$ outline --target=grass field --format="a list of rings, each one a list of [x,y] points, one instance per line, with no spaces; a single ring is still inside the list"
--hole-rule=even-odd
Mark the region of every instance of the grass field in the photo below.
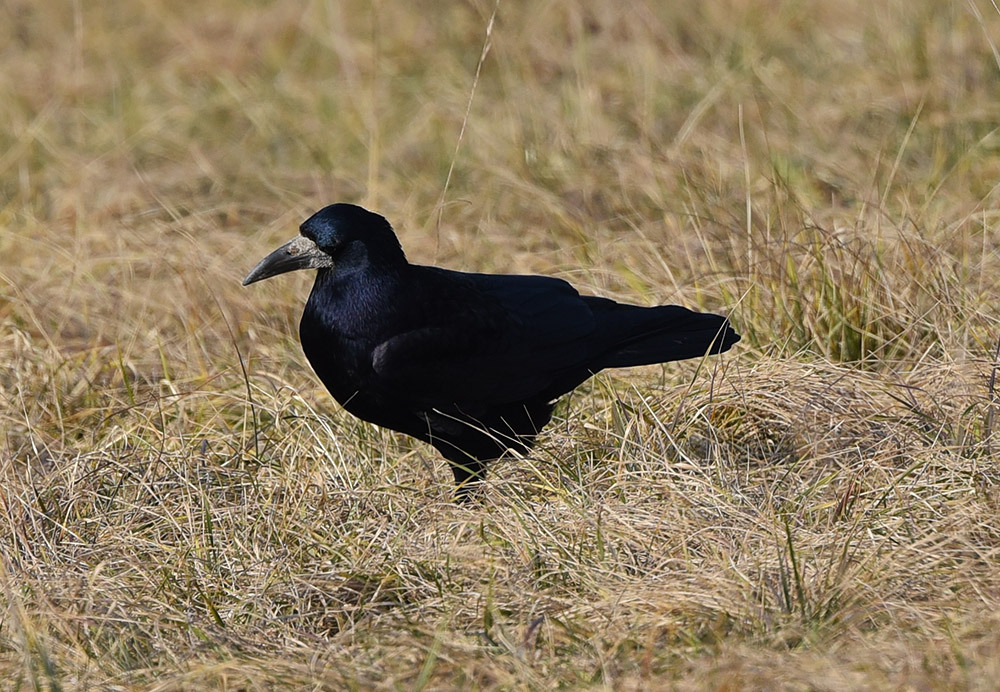
[[[0,683],[18,690],[573,690],[995,690],[1000,679],[1000,474],[994,375],[1000,326],[1000,13],[989,0],[782,0],[470,2],[7,1],[0,8]],[[411,260],[466,270],[553,273],[588,291],[643,304],[674,302],[729,314],[745,340],[718,359],[603,373],[565,400],[531,458],[496,464],[480,505],[454,506],[447,467],[430,447],[354,420],[334,403],[307,366],[297,340],[297,320],[312,278],[303,272],[242,289],[240,278],[312,211],[337,199],[367,205],[392,219]]]

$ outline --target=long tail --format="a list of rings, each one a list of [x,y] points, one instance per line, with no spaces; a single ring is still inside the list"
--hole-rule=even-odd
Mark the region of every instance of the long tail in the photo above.
[[[615,367],[626,367],[687,359],[725,352],[741,339],[730,326],[726,317],[714,314],[695,312],[679,306],[642,307],[617,303],[608,299],[587,297],[586,299],[598,321],[598,331],[603,337],[600,351],[592,363],[593,370]]]

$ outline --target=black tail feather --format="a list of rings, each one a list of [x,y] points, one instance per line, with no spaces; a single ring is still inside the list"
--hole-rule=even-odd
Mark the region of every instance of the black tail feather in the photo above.
[[[730,326],[727,318],[712,313],[698,313],[679,306],[661,306],[648,308],[619,304],[609,301],[614,307],[602,305],[594,311],[600,323],[598,329],[610,336],[605,351],[594,360],[594,370],[617,367],[627,367],[687,359],[725,352],[741,339]]]

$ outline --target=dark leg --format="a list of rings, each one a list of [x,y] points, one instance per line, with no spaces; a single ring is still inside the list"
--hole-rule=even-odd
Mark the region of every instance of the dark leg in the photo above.
[[[482,461],[463,456],[460,461],[448,459],[454,474],[456,486],[455,497],[456,502],[467,502],[474,498],[485,476],[486,464]]]

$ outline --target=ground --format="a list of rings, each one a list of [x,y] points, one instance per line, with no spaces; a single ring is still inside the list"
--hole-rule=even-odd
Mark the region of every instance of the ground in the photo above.
[[[13,689],[66,690],[462,689],[485,690],[993,690],[1000,675],[1000,491],[995,386],[1000,288],[1000,103],[1000,14],[992,2],[778,0],[470,2],[7,1],[0,9],[0,673]],[[565,400],[531,457],[496,464],[480,503],[453,505],[447,467],[430,447],[354,420],[332,401],[309,369],[298,345],[296,323],[311,279],[303,273],[241,288],[243,275],[313,211],[334,200],[361,203],[391,218],[412,261],[468,270],[562,275],[586,291],[643,304],[674,303],[730,314],[744,341],[719,358],[602,374]]]

